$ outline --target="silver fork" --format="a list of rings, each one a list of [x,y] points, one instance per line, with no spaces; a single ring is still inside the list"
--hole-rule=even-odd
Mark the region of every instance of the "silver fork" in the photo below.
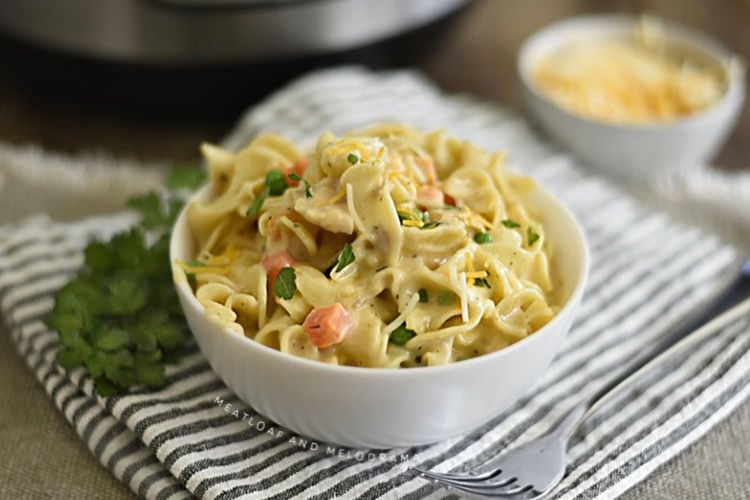
[[[750,261],[747,261],[738,280],[708,306],[703,314],[686,322],[670,336],[633,362],[628,370],[595,394],[574,406],[557,424],[539,437],[498,455],[471,471],[452,473],[441,473],[415,468],[422,476],[459,491],[481,497],[496,497],[508,500],[532,500],[540,498],[549,492],[564,477],[566,466],[565,456],[569,439],[583,421],[613,399],[635,381],[668,359],[702,341],[718,330],[750,312]],[[726,311],[711,319],[720,311]]]

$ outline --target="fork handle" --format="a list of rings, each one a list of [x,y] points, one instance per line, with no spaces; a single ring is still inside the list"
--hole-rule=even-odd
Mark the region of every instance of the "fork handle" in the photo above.
[[[661,341],[633,362],[628,369],[593,395],[575,406],[564,418],[560,425],[560,431],[570,436],[586,418],[593,414],[629,385],[668,359],[698,343],[738,318],[750,312],[750,259],[743,266],[742,271],[737,279],[699,314],[689,319],[676,329],[674,333]]]

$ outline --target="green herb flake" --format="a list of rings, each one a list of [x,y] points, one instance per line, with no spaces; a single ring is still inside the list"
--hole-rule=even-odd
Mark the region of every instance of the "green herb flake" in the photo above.
[[[406,328],[405,323],[403,323],[393,331],[390,336],[390,341],[397,345],[402,346],[417,334],[414,331]]]
[[[474,286],[482,288],[486,288],[490,289],[492,287],[491,286],[487,279],[483,278],[475,278],[474,281]]]
[[[347,157],[348,162],[352,165],[354,165],[358,163],[360,159],[358,155],[354,153],[350,153]]]
[[[474,235],[474,241],[479,244],[486,244],[491,243],[493,242],[493,238],[491,234],[487,232],[480,232]]]
[[[510,229],[519,228],[520,224],[517,222],[511,219],[506,219],[502,221],[502,223],[505,227]]]
[[[425,223],[424,223],[421,229],[429,229],[437,227],[442,224],[441,223],[441,222],[434,221],[430,221]]]
[[[296,273],[294,268],[288,267],[280,269],[273,286],[274,294],[282,299],[289,300],[293,297],[297,289],[296,284]]]
[[[266,198],[267,198],[269,194],[269,190],[266,186],[259,194],[255,199],[252,204],[248,209],[245,216],[252,217],[258,215]]]
[[[305,194],[306,198],[312,198],[313,196],[311,189],[311,185],[306,181],[304,181],[305,187]]]
[[[422,303],[428,303],[429,299],[428,293],[426,289],[421,287],[418,291],[419,298],[419,302]]]
[[[457,297],[455,293],[451,291],[444,290],[439,292],[437,296],[437,303],[442,306],[449,306],[455,303]]]
[[[292,172],[293,173],[288,174],[288,178],[296,182],[300,182],[302,180],[300,176],[296,173]]]
[[[279,170],[270,170],[266,175],[265,184],[268,190],[268,194],[271,196],[279,196],[284,193],[288,186],[283,173]]]
[[[346,243],[339,257],[338,263],[335,269],[337,273],[340,272],[350,264],[355,261],[355,256],[353,252],[352,247],[350,243]]]
[[[529,226],[527,229],[528,246],[530,247],[534,245],[535,242],[539,239],[540,235],[537,233]]]

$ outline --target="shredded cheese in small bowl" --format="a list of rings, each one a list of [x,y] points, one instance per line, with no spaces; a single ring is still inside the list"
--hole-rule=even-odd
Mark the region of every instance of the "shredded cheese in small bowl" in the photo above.
[[[532,73],[533,82],[551,99],[569,111],[607,122],[636,124],[654,122],[670,122],[706,109],[720,100],[728,88],[727,69],[692,48],[666,41],[658,26],[643,21],[638,23],[631,36],[596,37],[568,42],[539,60]]]
[[[742,60],[713,39],[687,27],[665,21],[658,23],[633,16],[605,14],[576,17],[555,22],[529,37],[518,52],[518,68],[522,95],[530,115],[552,139],[592,167],[600,168],[619,180],[649,182],[682,166],[709,162],[716,155],[737,121],[745,96],[745,72]]]

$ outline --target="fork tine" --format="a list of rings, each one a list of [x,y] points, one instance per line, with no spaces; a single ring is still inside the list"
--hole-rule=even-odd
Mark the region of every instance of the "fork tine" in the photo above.
[[[437,473],[429,471],[424,471],[417,469],[425,476],[440,481],[454,481],[464,483],[468,485],[475,483],[484,482],[493,479],[498,483],[508,484],[513,478],[502,478],[502,470],[498,469],[479,474],[463,473]]]
[[[535,499],[541,497],[542,493],[536,492],[531,485],[517,486],[513,486],[510,488],[487,486],[479,486],[457,485],[442,483],[450,488],[464,492],[487,497],[505,498],[514,500],[519,499]]]
[[[465,478],[457,479],[447,479],[439,474],[429,474],[427,476],[442,484],[469,492],[479,494],[492,494],[498,496],[511,496],[531,490],[533,487],[530,485],[524,485],[512,484],[518,481],[516,477],[507,478],[500,481],[472,481]]]
[[[433,473],[424,475],[426,476],[443,483],[454,485],[459,485],[469,487],[475,486],[478,487],[484,487],[499,488],[508,486],[515,482],[517,478],[512,476],[510,477],[500,478],[497,476],[490,476],[490,478],[476,478],[472,476],[454,474],[450,476],[446,474]]]
[[[415,467],[412,469],[423,475],[436,480],[448,479],[449,480],[460,480],[464,479],[474,481],[483,481],[500,475],[502,471],[499,469],[488,471],[480,474],[460,473],[437,473]]]

